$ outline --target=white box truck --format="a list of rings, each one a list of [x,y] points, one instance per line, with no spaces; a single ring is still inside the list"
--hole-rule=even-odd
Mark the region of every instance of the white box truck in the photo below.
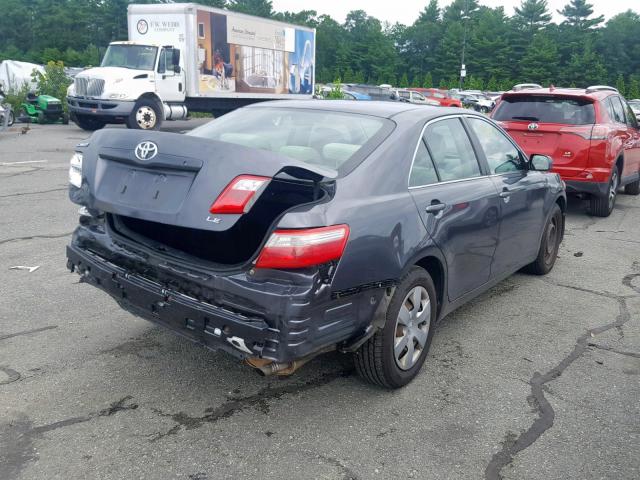
[[[131,129],[158,129],[163,121],[186,118],[188,111],[209,112],[217,116],[244,105],[270,99],[295,98],[311,98],[314,92],[315,30],[308,28],[190,3],[128,5],[128,41],[111,42],[99,67],[88,69],[78,74],[69,88],[67,97],[71,119],[84,130],[96,130],[108,123],[124,123]]]

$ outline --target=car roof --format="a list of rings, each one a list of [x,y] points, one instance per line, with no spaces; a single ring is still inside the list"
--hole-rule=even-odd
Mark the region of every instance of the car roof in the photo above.
[[[444,108],[435,106],[419,105],[401,102],[387,101],[378,101],[356,102],[349,100],[279,100],[252,104],[244,108],[263,108],[267,107],[284,108],[309,109],[317,110],[359,114],[390,118],[402,113],[415,110],[419,110],[434,117],[439,116],[443,113]]]
[[[548,88],[541,88],[518,90],[512,90],[504,93],[502,97],[535,95],[572,97],[595,99],[599,100],[618,93],[613,90],[598,90],[588,91],[588,89],[582,88],[560,88],[550,87]]]

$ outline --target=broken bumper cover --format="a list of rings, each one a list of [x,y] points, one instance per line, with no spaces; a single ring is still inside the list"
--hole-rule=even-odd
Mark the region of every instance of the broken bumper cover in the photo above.
[[[277,344],[277,331],[270,329],[266,322],[238,318],[237,314],[168,289],[157,283],[137,275],[131,274],[124,269],[86,250],[67,246],[68,267],[82,276],[82,280],[110,294],[125,310],[166,327],[179,334],[213,349],[221,349],[238,357],[259,356],[263,351],[265,344]]]
[[[386,288],[378,285],[337,298],[330,291],[328,285],[320,286],[316,277],[308,277],[299,285],[294,281],[280,283],[252,281],[244,274],[195,279],[194,270],[185,275],[167,262],[150,256],[144,260],[144,269],[150,274],[142,276],[124,265],[133,262],[121,244],[115,245],[106,233],[79,227],[67,249],[68,268],[79,273],[84,281],[108,293],[127,311],[168,328],[176,333],[213,350],[223,350],[239,358],[257,357],[280,362],[293,361],[326,349],[330,346],[348,347],[370,332],[372,321],[376,316]],[[87,248],[87,243],[91,243],[94,248]]]

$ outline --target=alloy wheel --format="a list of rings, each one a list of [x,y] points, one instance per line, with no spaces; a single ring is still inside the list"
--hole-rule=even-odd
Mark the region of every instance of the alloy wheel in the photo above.
[[[394,343],[394,356],[396,363],[401,370],[410,370],[417,362],[421,356],[426,344],[429,332],[431,321],[431,308],[429,296],[427,290],[421,286],[416,286],[409,291],[404,300],[400,309],[396,323]]]
[[[608,205],[610,210],[614,207],[618,186],[618,176],[617,169],[614,169],[611,180],[610,184],[609,195],[609,201]]]

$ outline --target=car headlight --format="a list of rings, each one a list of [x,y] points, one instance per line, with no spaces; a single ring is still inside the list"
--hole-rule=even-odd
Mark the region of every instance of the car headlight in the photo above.
[[[123,94],[114,93],[110,94],[108,96],[109,99],[125,99],[127,96],[127,94]]]
[[[77,188],[81,188],[82,184],[82,168],[83,156],[80,152],[75,152],[71,158],[70,162],[69,175],[69,183]]]

